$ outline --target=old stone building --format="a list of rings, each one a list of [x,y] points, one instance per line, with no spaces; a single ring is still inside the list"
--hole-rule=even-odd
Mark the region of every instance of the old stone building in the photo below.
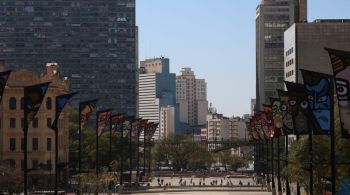
[[[23,70],[12,72],[7,83],[0,108],[0,161],[6,161],[17,170],[22,170],[24,166],[24,155],[23,151],[24,147],[23,132],[23,99],[24,87],[45,82],[52,81],[50,85],[40,109],[35,118],[29,125],[28,142],[28,169],[30,169],[29,176],[35,175],[39,173],[49,174],[54,173],[55,167],[55,142],[54,131],[48,127],[53,123],[55,115],[55,96],[69,92],[69,84],[67,78],[59,79],[58,70],[58,65],[55,63],[48,63],[46,66],[47,70],[46,74],[38,75],[37,73]],[[59,127],[59,162],[68,162],[69,143],[68,124],[68,113],[67,108],[62,112]]]

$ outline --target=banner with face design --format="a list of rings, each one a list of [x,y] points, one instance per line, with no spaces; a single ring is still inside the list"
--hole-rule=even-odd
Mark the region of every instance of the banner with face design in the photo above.
[[[282,126],[283,128],[283,123],[281,103],[279,99],[280,98],[274,98],[270,97],[270,101],[272,110],[272,117],[275,130],[281,132]],[[280,136],[279,134],[278,136]],[[275,135],[274,137],[276,137]]]
[[[285,82],[288,92],[289,97],[288,101],[289,105],[289,109],[293,119],[294,130],[294,134],[298,135],[307,134],[308,134],[310,129],[309,124],[309,118],[310,113],[308,105],[307,95],[305,86],[301,84],[289,82]]]
[[[333,96],[333,79],[331,75],[324,74],[316,72],[305,70],[301,70],[302,75],[307,94],[308,104],[309,102],[309,107],[311,111],[311,117],[312,125],[314,130],[314,134],[330,134],[330,131],[333,130],[333,109],[334,105]]]
[[[97,102],[97,99],[92,100],[79,103],[79,110],[80,124],[82,128],[89,119],[96,106]]]
[[[328,51],[333,71],[334,81],[335,79],[336,92],[338,101],[340,120],[341,124],[342,136],[345,138],[350,138],[350,81],[350,52],[326,48],[324,48]]]
[[[265,115],[266,117],[267,127],[268,125],[269,137],[270,139],[275,137],[279,137],[281,134],[281,133],[279,129],[275,129],[273,122],[272,111],[272,107],[273,106],[269,105],[264,104],[263,106]]]
[[[261,116],[261,113],[259,113],[255,114],[256,119],[255,128],[255,129],[258,134],[260,140],[264,140],[265,138],[264,131],[263,133],[263,128],[262,124],[263,124]]]
[[[255,140],[259,140],[260,138],[260,137],[257,131],[256,130],[256,116],[252,116],[251,121],[250,119],[251,132],[254,139]]]
[[[283,125],[282,129],[285,136],[286,135],[293,134],[294,132],[293,120],[292,116],[291,111],[289,108],[289,104],[288,101],[289,99],[288,92],[281,90],[277,90],[277,91],[279,95],[281,105],[281,109],[282,115]]]
[[[108,125],[110,122],[111,121],[112,109],[106,109],[108,110],[100,111],[99,111],[96,113],[97,117],[97,126],[98,137],[100,137],[103,133],[103,132],[107,130]]]
[[[263,112],[260,113],[261,126],[263,134],[264,134],[264,138],[266,139],[270,139],[271,137],[270,126],[269,124],[270,122],[268,118],[267,113]]]

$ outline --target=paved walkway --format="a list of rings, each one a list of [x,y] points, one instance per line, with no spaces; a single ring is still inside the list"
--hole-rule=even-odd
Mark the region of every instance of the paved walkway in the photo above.
[[[219,195],[271,195],[271,192],[236,192],[219,192],[207,191],[209,192],[202,191],[198,192],[194,191],[190,192],[171,192],[153,193],[140,193],[137,195],[164,195],[168,194],[179,195],[177,194],[186,195],[214,195],[212,194]]]

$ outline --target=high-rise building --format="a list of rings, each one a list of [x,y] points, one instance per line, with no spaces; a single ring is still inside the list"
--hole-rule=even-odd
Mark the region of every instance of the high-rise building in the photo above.
[[[33,121],[29,124],[28,139],[28,168],[33,170],[29,172],[31,183],[38,185],[34,182],[41,178],[51,178],[52,171],[55,170],[55,132],[50,128],[55,118],[55,97],[69,92],[69,83],[67,78],[60,78],[57,72],[58,65],[50,62],[47,66],[47,74],[40,74],[25,70],[17,71],[12,72],[10,76],[2,98],[2,102],[0,108],[0,118],[1,122],[0,131],[0,162],[8,162],[10,166],[19,171],[24,169],[23,150],[24,150],[23,127],[24,122],[23,101],[23,87],[50,81],[51,83],[47,91],[41,107]],[[68,118],[68,110],[64,109],[59,120],[60,129],[58,135],[59,156],[58,163],[68,163],[69,145]]]
[[[178,119],[176,106],[176,75],[173,73],[169,73],[169,58],[160,57],[162,58],[148,59],[140,62],[139,86],[138,89],[139,93],[138,104],[138,116],[153,122],[159,123],[158,129],[156,131],[153,138],[157,139],[161,137],[161,135],[166,135],[168,131],[173,131],[173,127],[168,123],[173,123],[176,128]],[[160,120],[161,116],[163,117],[167,117],[166,120]],[[167,129],[162,129],[166,132],[160,132],[162,128],[167,127]],[[169,108],[162,111],[161,113],[161,108]],[[175,108],[173,110],[168,107],[170,107]]]
[[[262,0],[256,9],[256,102],[257,110],[261,110],[262,104],[269,102],[268,97],[278,96],[277,95],[276,89],[284,89],[284,37],[284,31],[290,27],[294,22],[305,22],[307,19],[307,0]]]
[[[206,116],[208,112],[207,89],[206,83],[204,79],[196,79],[193,71],[189,68],[183,68],[180,75],[177,75],[176,80],[176,100],[180,107],[180,121],[183,125],[189,128],[196,128],[200,126],[204,126],[206,123]]]
[[[106,0],[102,1],[90,0],[67,0],[63,1],[43,0],[1,0],[0,5],[0,25],[0,58],[6,61],[6,69],[18,70],[25,69],[37,72],[43,72],[42,65],[50,61],[54,61],[60,64],[60,74],[71,78],[70,88],[74,91],[79,91],[79,95],[76,96],[75,101],[79,99],[85,100],[93,98],[99,98],[99,107],[111,107],[119,112],[131,115],[136,115],[136,88],[137,52],[137,30],[135,24],[135,0]]]
[[[284,72],[285,80],[295,82],[302,83],[302,78],[300,70],[301,69],[311,70],[328,74],[333,74],[328,52],[324,49],[325,47],[348,51],[350,51],[350,20],[332,19],[316,20],[310,23],[297,23],[291,26],[284,34]]]

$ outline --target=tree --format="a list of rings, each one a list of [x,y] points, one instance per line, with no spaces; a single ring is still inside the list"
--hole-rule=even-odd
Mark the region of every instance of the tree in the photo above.
[[[3,192],[8,192],[9,194],[13,194],[17,193],[18,194],[23,191],[23,177],[20,171],[17,170],[11,167],[8,163],[4,162],[3,161],[0,165],[0,194]]]

